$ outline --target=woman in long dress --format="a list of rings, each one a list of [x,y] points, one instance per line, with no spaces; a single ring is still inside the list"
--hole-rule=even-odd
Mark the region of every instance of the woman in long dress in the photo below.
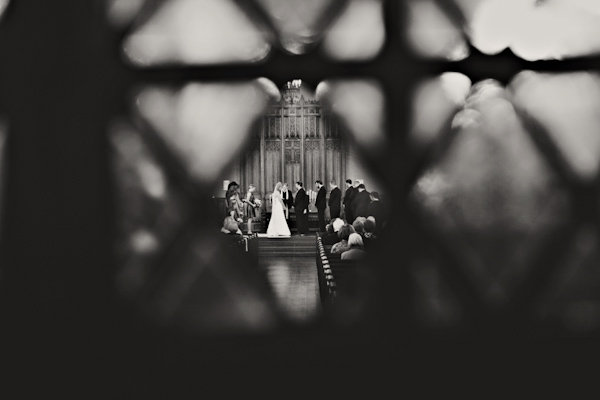
[[[284,213],[284,206],[281,191],[282,183],[278,182],[275,187],[274,191],[272,195],[272,209],[271,218],[268,227],[267,231],[267,235],[272,237],[277,236],[291,236],[291,233],[287,224]]]

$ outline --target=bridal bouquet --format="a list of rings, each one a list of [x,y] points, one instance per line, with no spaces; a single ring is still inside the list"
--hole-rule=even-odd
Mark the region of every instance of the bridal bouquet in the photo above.
[[[262,204],[262,201],[260,199],[256,199],[254,200],[255,208],[260,208]]]

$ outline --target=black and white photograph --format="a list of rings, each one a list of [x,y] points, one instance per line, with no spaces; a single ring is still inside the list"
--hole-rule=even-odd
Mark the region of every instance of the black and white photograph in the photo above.
[[[474,394],[486,399],[500,387],[514,393],[519,383],[534,387],[532,397],[572,376],[584,383],[592,372],[584,366],[600,357],[600,0],[0,0],[0,360],[7,371],[0,398],[45,398],[73,394],[75,398],[150,399],[261,397],[293,397],[302,391],[316,398],[410,398]],[[582,385],[571,386],[568,398],[577,398]]]

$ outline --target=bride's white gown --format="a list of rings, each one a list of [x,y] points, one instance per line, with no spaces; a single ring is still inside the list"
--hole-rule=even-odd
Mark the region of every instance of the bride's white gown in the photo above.
[[[272,209],[271,218],[268,227],[267,232],[267,236],[292,236],[288,226],[285,218],[282,199],[280,193],[276,192],[272,194]]]

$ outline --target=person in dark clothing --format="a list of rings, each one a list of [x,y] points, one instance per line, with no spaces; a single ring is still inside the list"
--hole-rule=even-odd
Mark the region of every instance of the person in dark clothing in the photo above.
[[[346,185],[346,189],[343,201],[345,218],[347,222],[352,223],[354,219],[353,217],[352,206],[353,201],[357,193],[357,189],[352,185],[352,180],[348,179],[345,181]]]
[[[375,222],[377,226],[377,231],[379,232],[383,225],[386,219],[384,206],[380,200],[380,196],[379,196],[378,192],[374,191],[370,193],[370,198],[371,202],[369,204],[367,212],[368,216],[371,216],[375,218]]]
[[[341,190],[337,186],[333,179],[330,183],[331,190],[328,202],[328,204],[330,211],[330,220],[332,221],[335,219],[340,217],[341,213]]]
[[[308,215],[309,197],[306,193],[303,187],[303,183],[299,181],[296,184],[297,191],[296,196],[294,202],[294,206],[295,212],[298,231],[302,237],[308,232]]]
[[[315,181],[315,185],[317,189],[317,196],[315,200],[315,205],[317,209],[318,213],[319,227],[319,232],[325,232],[325,210],[327,205],[326,196],[326,190],[323,184],[320,180]]]
[[[358,187],[358,192],[352,203],[353,209],[353,217],[355,218],[360,216],[364,217],[368,217],[368,207],[371,201],[370,195],[366,188],[364,184],[360,184]]]
[[[370,250],[376,243],[377,237],[375,233],[376,229],[376,223],[372,219],[368,218],[368,219],[364,221],[364,226],[363,241],[365,250]]]

